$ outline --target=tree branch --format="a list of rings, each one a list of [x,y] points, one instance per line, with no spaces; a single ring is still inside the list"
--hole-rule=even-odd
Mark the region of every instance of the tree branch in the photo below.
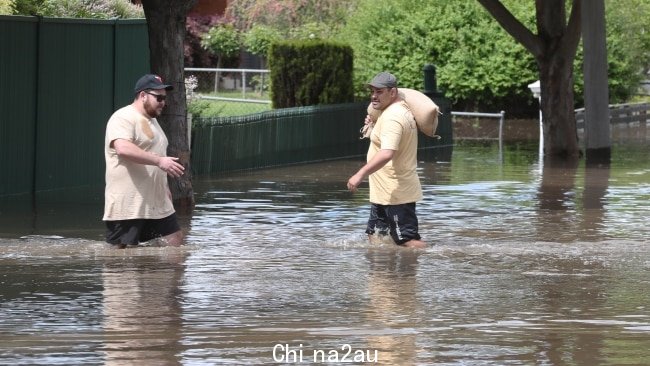
[[[582,0],[573,0],[571,12],[569,20],[562,44],[561,48],[563,53],[570,54],[574,57],[578,47],[581,37],[581,14]]]
[[[500,0],[477,0],[492,16],[513,38],[524,46],[536,58],[542,55],[543,51],[542,45],[538,37],[527,28],[502,4]]]

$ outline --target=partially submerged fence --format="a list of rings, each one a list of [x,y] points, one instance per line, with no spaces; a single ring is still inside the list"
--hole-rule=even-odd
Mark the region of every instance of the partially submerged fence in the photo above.
[[[646,140],[647,132],[647,125],[650,120],[650,103],[632,103],[628,104],[615,104],[609,106],[610,120],[610,124],[612,128],[612,138],[615,139],[623,136],[627,139],[637,139]],[[579,135],[582,135],[585,127],[585,108],[575,109],[576,121]]]
[[[648,112],[650,109],[650,103],[635,103],[631,104],[615,104],[609,106],[610,118],[610,124],[617,124],[646,123],[650,119],[650,115]],[[585,108],[575,109],[577,128],[584,128],[585,116]]]

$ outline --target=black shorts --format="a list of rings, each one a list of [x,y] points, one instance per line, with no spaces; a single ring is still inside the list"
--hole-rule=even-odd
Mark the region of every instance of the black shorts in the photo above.
[[[413,239],[420,240],[421,238],[418,232],[418,220],[416,214],[416,207],[415,203],[411,203],[395,205],[381,205],[372,203],[371,210],[366,230],[367,234],[372,235],[376,233],[380,235],[386,235],[390,234],[395,243],[401,245]]]
[[[141,242],[145,242],[157,238],[166,236],[181,230],[177,219],[176,212],[171,215],[161,219],[136,219],[112,221],[106,221],[107,230],[106,237],[106,242],[117,245],[136,245]]]

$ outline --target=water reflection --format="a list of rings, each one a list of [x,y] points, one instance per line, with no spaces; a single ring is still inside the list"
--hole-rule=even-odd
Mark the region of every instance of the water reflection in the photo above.
[[[574,240],[582,234],[576,227],[579,219],[578,214],[576,184],[576,178],[579,160],[566,161],[551,159],[546,159],[543,168],[541,181],[537,195],[538,207],[538,216],[536,220],[537,236],[544,240],[566,242]]]
[[[127,254],[120,258],[105,262],[102,269],[103,297],[102,305],[104,344],[102,348],[105,358],[105,365],[140,365],[144,364],[171,365],[180,364],[179,354],[181,349],[182,329],[182,308],[181,304],[182,294],[181,288],[184,271],[185,251],[176,248],[162,249],[146,247],[145,251],[154,251],[154,255],[143,255],[139,253],[133,257]],[[131,252],[137,249],[126,249]]]
[[[422,252],[403,248],[398,248],[386,244],[376,247],[372,247],[367,250],[366,257],[369,263],[368,282],[369,301],[366,322],[372,327],[383,330],[380,334],[368,336],[367,350],[377,350],[383,364],[395,365],[399,364],[406,365],[414,363],[414,358],[417,353],[417,320],[414,316],[422,305],[417,298],[418,290],[416,281],[417,261]]]

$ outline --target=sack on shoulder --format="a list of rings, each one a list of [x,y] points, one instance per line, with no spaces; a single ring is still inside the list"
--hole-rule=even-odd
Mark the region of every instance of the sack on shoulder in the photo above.
[[[400,98],[406,102],[414,117],[418,128],[421,132],[430,137],[440,137],[435,134],[438,123],[438,117],[441,113],[439,108],[429,97],[417,90],[406,88],[398,88]],[[368,115],[375,121],[380,117],[381,111],[372,108],[372,104],[369,104],[367,110]]]

